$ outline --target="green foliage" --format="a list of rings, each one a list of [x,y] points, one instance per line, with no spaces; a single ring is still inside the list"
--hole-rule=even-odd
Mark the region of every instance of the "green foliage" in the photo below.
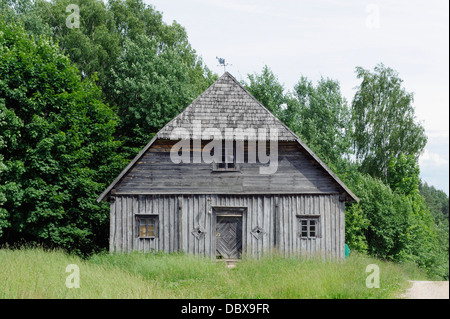
[[[370,225],[370,220],[366,217],[365,212],[359,203],[347,206],[345,213],[345,238],[346,242],[351,250],[355,250],[359,252],[366,253],[369,249],[366,237],[366,233],[369,225]]]
[[[78,70],[50,39],[29,37],[21,24],[13,22],[6,23],[5,19],[1,17],[0,24],[0,135],[2,157],[2,169],[0,173],[0,199],[2,203],[1,220],[3,240],[12,241],[23,239],[59,246],[82,254],[105,246],[108,217],[107,204],[95,204],[95,198],[103,189],[107,181],[117,174],[117,169],[124,164],[115,152],[120,144],[112,138],[118,120],[113,110],[103,103],[100,90],[90,78],[82,82]]]
[[[360,202],[347,208],[346,217],[346,240],[350,247],[359,251],[366,251],[366,245],[368,254],[381,258],[401,262],[410,261],[414,262],[423,268],[432,276],[438,278],[448,278],[448,251],[445,245],[440,239],[440,231],[434,222],[431,214],[426,205],[424,198],[416,192],[408,194],[393,190],[379,179],[371,177],[370,175],[352,172],[352,174],[346,175],[346,183],[360,199]]]
[[[108,72],[120,53],[120,37],[115,31],[114,15],[107,8],[103,1],[91,0],[54,0],[50,1],[40,0],[35,0],[33,6],[20,16],[25,18],[26,20],[28,16],[36,15],[41,19],[41,23],[48,26],[52,31],[52,35],[59,45],[77,66],[84,78],[89,78],[96,73],[98,77],[98,83],[102,84],[107,80]],[[66,20],[71,13],[66,11],[68,4],[76,4],[79,8],[79,28],[68,28],[66,25]],[[39,36],[39,31],[31,28],[27,28],[27,31]]]
[[[16,10],[17,16],[26,21],[33,20],[33,24],[29,24],[28,32],[35,35],[42,34],[45,25],[53,37],[79,69],[83,78],[90,78],[96,74],[96,81],[103,89],[104,97],[109,104],[118,109],[119,123],[117,138],[123,142],[122,154],[130,159],[146,144],[157,131],[210,85],[216,78],[196,54],[189,44],[186,32],[182,26],[175,22],[168,26],[162,20],[162,14],[142,0],[111,0],[106,3],[101,0],[53,0],[49,2],[42,0],[11,0],[15,5],[24,3],[21,10]],[[66,28],[66,20],[70,14],[65,11],[69,4],[79,5],[80,15],[80,28]]]
[[[176,49],[169,47],[162,49],[157,41],[144,35],[140,35],[134,40],[126,40],[124,46],[125,52],[119,59],[115,67],[112,71],[110,83],[106,86],[106,90],[111,93],[110,97],[118,106],[118,113],[121,120],[119,128],[120,138],[124,141],[126,146],[140,148],[148,142],[154,134],[173,118],[196,97],[200,94],[196,83],[192,81],[190,66],[184,62],[182,56]]]
[[[432,216],[436,224],[437,240],[438,241],[434,256],[434,268],[436,275],[447,280],[448,280],[449,276],[449,223],[448,219],[449,213],[449,198],[442,190],[438,190],[426,183],[420,183],[419,188],[419,193],[424,199],[426,207],[430,210]]]
[[[406,195],[413,195],[418,192],[418,189],[420,181],[419,174],[420,174],[420,170],[417,159],[413,155],[409,155],[405,156],[404,153],[401,153],[398,158],[392,157],[388,165],[387,176],[387,182],[393,190]]]
[[[279,83],[278,78],[274,74],[270,68],[267,65],[263,67],[261,74],[248,74],[249,83],[242,83],[247,90],[273,114],[280,119],[285,121],[284,112],[284,108],[289,98],[285,94],[283,85]]]
[[[341,95],[339,82],[335,80],[321,78],[315,87],[306,77],[301,77],[294,89],[297,100],[299,104],[299,121],[296,132],[303,140],[323,161],[329,165],[340,165],[344,157],[348,157],[351,152],[350,148],[351,144],[351,134],[350,113],[346,99]]]
[[[401,236],[403,235],[405,219],[404,212],[396,210],[394,206],[397,204],[394,198],[393,193],[389,187],[385,185],[379,180],[366,175],[360,175],[356,182],[351,188],[360,199],[359,205],[363,210],[365,214],[365,218],[370,221],[366,233],[366,238],[369,248],[369,253],[382,258],[394,258],[402,248],[403,241],[400,241]]]
[[[261,74],[248,75],[249,83],[243,83],[247,90],[270,111],[300,137],[323,161],[332,166],[341,164],[343,158],[348,156],[351,152],[351,134],[350,113],[345,98],[341,95],[339,82],[331,79],[321,79],[315,87],[306,77],[301,77],[294,89],[294,94],[285,91],[284,87],[268,66],[263,67]]]
[[[354,133],[353,141],[357,158],[361,163],[362,171],[386,181],[388,164],[392,157],[397,158],[402,152],[407,156],[414,156],[417,160],[427,141],[423,126],[415,121],[414,109],[412,105],[413,99],[413,94],[406,91],[402,86],[402,81],[399,77],[397,72],[392,69],[380,64],[375,67],[373,73],[360,67],[356,68],[357,79],[363,79],[355,95],[352,105],[352,120],[354,128]]]
[[[434,218],[438,221],[442,221],[446,220],[448,224],[449,212],[449,198],[445,192],[441,190],[437,190],[434,186],[430,186],[425,182],[419,184],[419,192],[425,199],[427,206],[433,214]]]

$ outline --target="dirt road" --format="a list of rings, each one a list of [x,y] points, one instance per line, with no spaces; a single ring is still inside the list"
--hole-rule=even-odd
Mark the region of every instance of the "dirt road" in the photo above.
[[[413,299],[449,299],[449,281],[410,281],[412,285],[400,298]]]

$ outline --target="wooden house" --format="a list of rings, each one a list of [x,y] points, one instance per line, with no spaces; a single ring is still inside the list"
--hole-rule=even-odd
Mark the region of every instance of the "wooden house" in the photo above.
[[[258,257],[266,251],[276,250],[285,255],[319,255],[339,258],[344,257],[345,233],[345,201],[359,200],[330,169],[290,130],[249,93],[233,76],[226,72],[176,117],[160,130],[99,197],[97,201],[106,200],[110,201],[110,251],[120,252],[161,250],[167,252],[183,251],[187,253],[215,258],[233,259],[245,254]],[[267,159],[271,151],[277,157]]]

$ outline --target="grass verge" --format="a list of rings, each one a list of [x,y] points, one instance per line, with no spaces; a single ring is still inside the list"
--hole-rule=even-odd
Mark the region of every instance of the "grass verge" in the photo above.
[[[372,258],[363,255],[353,254],[345,261],[327,261],[312,258],[304,260],[296,258],[284,258],[271,255],[257,259],[246,259],[239,262],[235,268],[229,269],[223,263],[183,254],[144,253],[116,254],[101,254],[95,255],[86,260],[56,250],[48,251],[38,248],[26,248],[17,250],[0,249],[0,298],[190,298],[194,299],[201,298],[307,298],[311,299],[338,298],[362,299],[371,298],[393,298],[407,287],[407,280],[415,280],[426,279],[425,274],[412,264],[401,265]],[[65,270],[69,264],[77,265],[80,272],[80,288],[66,288],[66,279],[71,273]],[[366,272],[366,267],[372,263],[379,267],[380,288],[367,288],[366,281],[371,272]]]

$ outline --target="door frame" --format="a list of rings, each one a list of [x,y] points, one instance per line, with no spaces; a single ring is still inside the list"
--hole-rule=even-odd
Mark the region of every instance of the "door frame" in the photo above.
[[[247,207],[223,206],[212,206],[212,233],[211,258],[215,260],[216,258],[216,233],[217,217],[219,216],[228,217],[226,216],[233,217],[241,217],[242,221],[242,236],[241,234],[242,242],[242,250],[241,257],[244,252],[246,248],[247,240],[245,231],[247,223]]]

